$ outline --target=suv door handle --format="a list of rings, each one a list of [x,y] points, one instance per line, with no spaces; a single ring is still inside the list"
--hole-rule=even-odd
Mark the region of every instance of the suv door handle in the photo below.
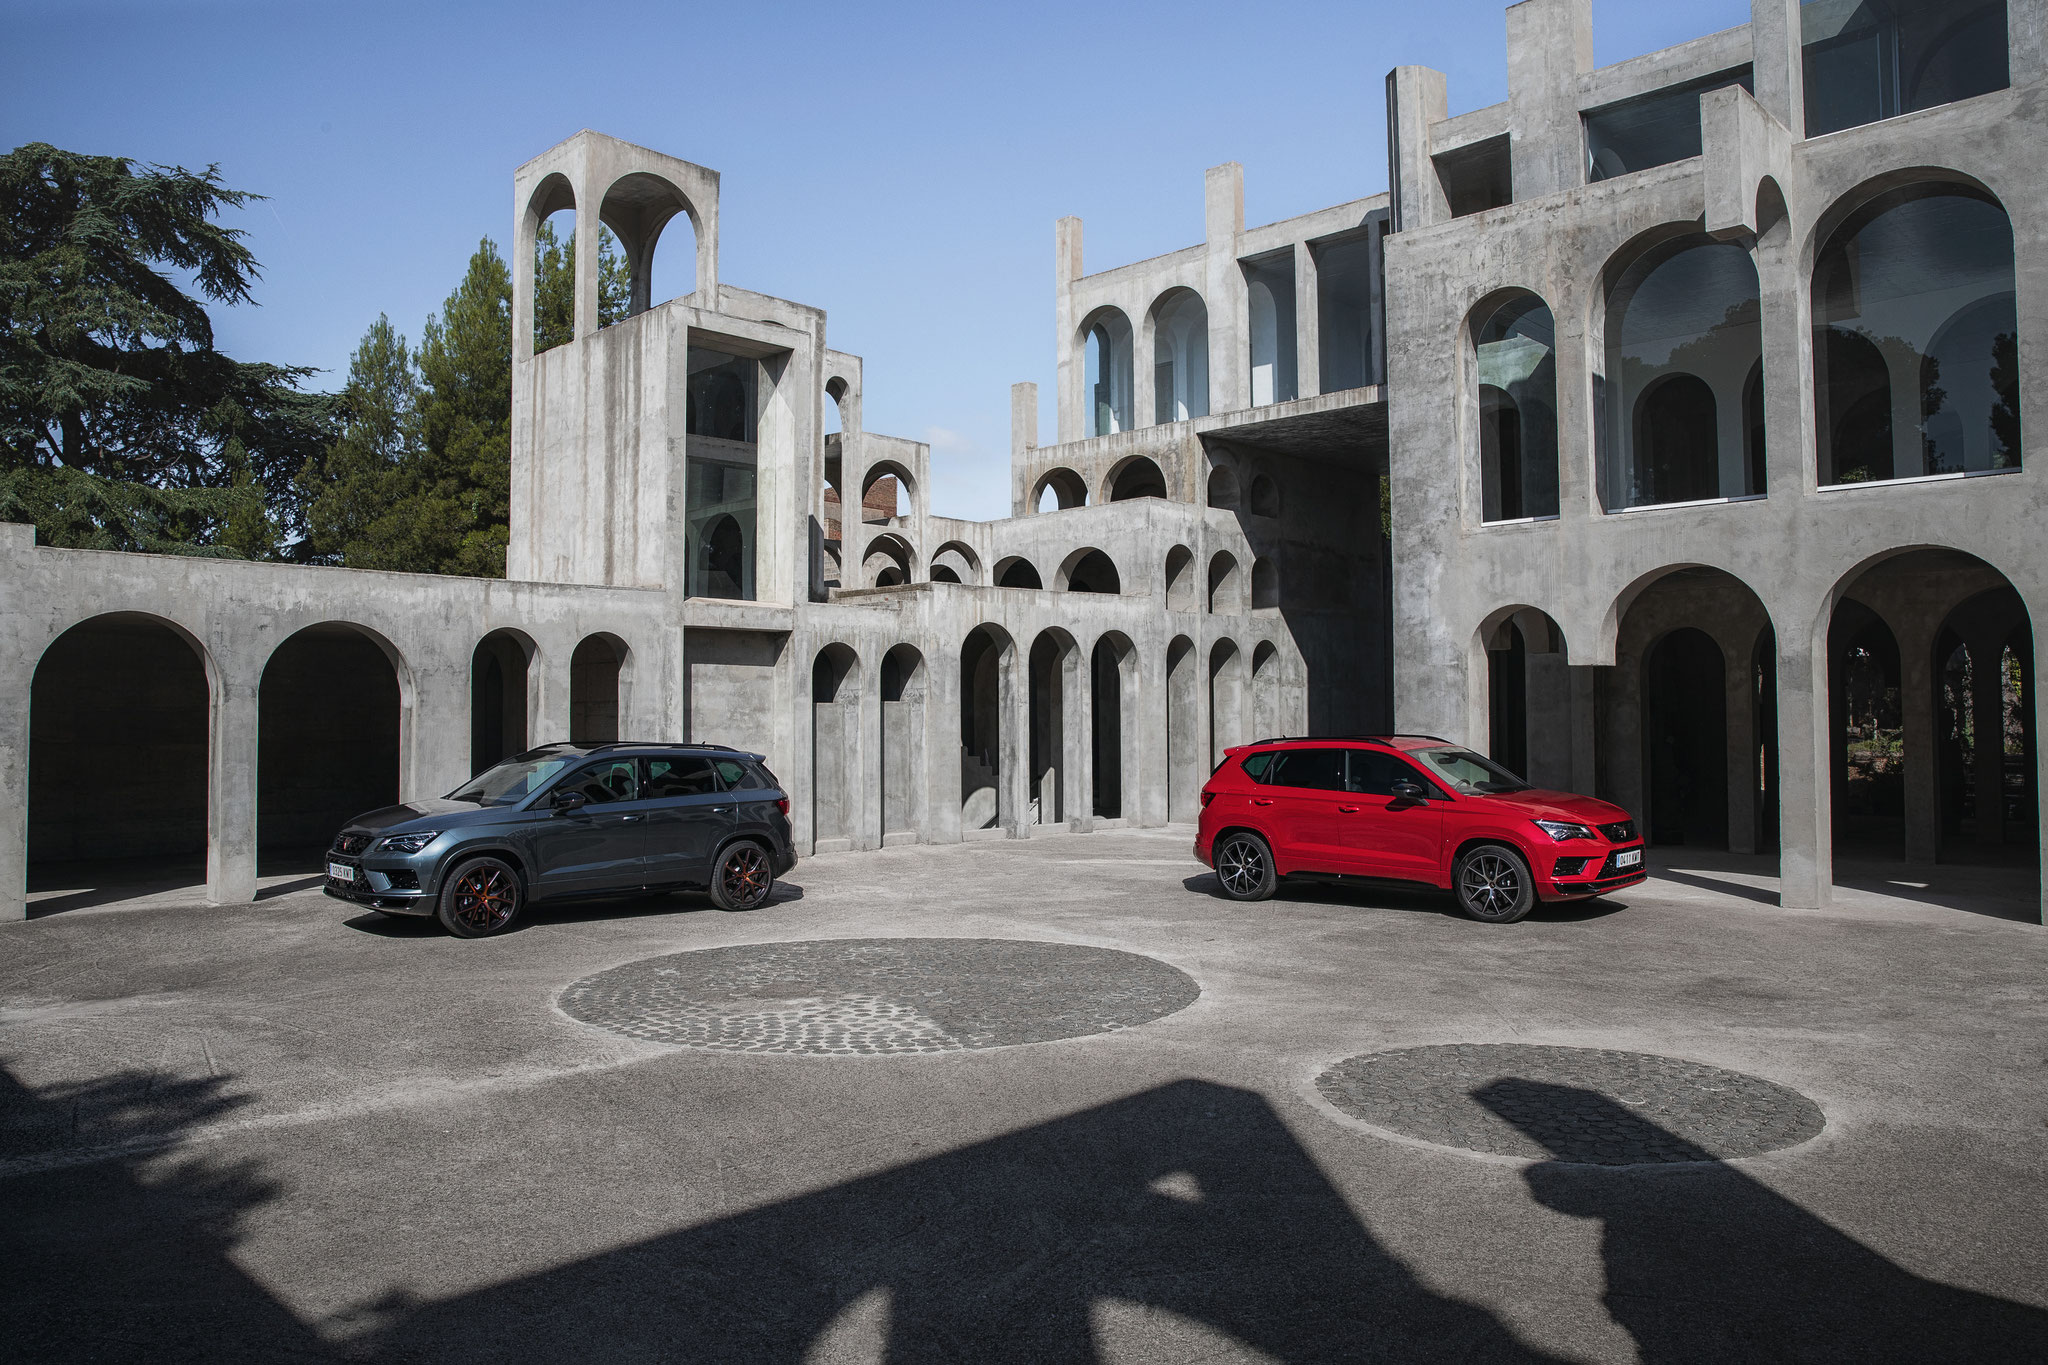
[[[640,821],[643,817],[637,814],[625,814],[620,817],[620,823],[630,823]]]
[[[1251,804],[1263,807],[1275,804],[1274,800],[1269,798],[1252,798]]]
[[[1359,806],[1351,805],[1345,805],[1338,808],[1341,813],[1359,813],[1363,808]]]
[[[714,807],[710,808],[710,813],[723,813],[729,808],[720,806],[722,807]]]

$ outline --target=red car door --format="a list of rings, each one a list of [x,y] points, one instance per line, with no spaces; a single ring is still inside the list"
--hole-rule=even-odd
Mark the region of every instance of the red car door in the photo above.
[[[1340,808],[1352,802],[1345,788],[1345,750],[1334,748],[1292,749],[1279,753],[1265,774],[1265,785],[1251,797],[1256,811],[1264,814],[1276,836],[1275,858],[1283,871],[1317,871],[1339,873],[1355,871],[1352,849],[1345,837],[1347,815]]]
[[[1351,861],[1363,875],[1430,883],[1438,882],[1443,827],[1442,802],[1426,798],[1438,795],[1438,789],[1420,772],[1391,751],[1359,748],[1348,751],[1347,794],[1337,805],[1343,843]],[[1396,797],[1396,783],[1413,783],[1425,793],[1425,799]]]

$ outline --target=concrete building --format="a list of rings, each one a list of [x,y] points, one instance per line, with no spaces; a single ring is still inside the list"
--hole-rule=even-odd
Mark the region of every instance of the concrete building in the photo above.
[[[204,855],[211,899],[248,899],[262,860],[312,852],[356,809],[447,789],[503,754],[560,736],[714,738],[758,748],[792,789],[800,846],[821,851],[1187,820],[1222,748],[1262,734],[1425,730],[1481,746],[1540,783],[1600,793],[1635,810],[1656,842],[1778,855],[1787,907],[1824,905],[1838,845],[1922,865],[1984,859],[2038,863],[2042,837],[2031,617],[2048,602],[2042,474],[2022,457],[2048,378],[2043,114],[2048,2],[1756,0],[1751,24],[1600,70],[1592,66],[1590,0],[1529,0],[1508,10],[1509,100],[1452,117],[1442,75],[1406,66],[1388,76],[1390,192],[1266,226],[1245,226],[1240,166],[1210,170],[1198,246],[1087,274],[1078,219],[1056,226],[1056,439],[1040,445],[1035,384],[1012,389],[1013,516],[977,524],[930,513],[928,448],[863,428],[861,360],[828,345],[825,314],[720,279],[717,173],[585,131],[515,173],[513,523],[506,582],[40,549],[27,527],[0,527],[0,914],[21,914],[30,861]],[[577,243],[573,338],[535,353],[534,244],[542,221],[569,209]],[[598,225],[619,238],[633,281],[625,317],[600,315]],[[679,298],[655,299],[655,256],[691,276]]]

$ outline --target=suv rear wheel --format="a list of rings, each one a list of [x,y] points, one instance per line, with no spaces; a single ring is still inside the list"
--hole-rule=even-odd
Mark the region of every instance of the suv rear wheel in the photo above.
[[[1276,893],[1278,881],[1269,847],[1258,835],[1237,831],[1227,836],[1215,851],[1215,871],[1225,896],[1234,900],[1248,902],[1268,899]]]
[[[774,873],[767,853],[759,844],[743,841],[731,845],[719,856],[709,887],[710,897],[720,909],[728,911],[749,911],[765,902],[774,885]]]
[[[1534,883],[1525,860],[1513,849],[1496,843],[1472,848],[1459,857],[1454,873],[1454,891],[1461,909],[1470,917],[1483,922],[1501,924],[1517,922],[1529,914],[1536,904]]]
[[[511,925],[523,907],[523,891],[517,871],[507,863],[495,857],[478,857],[455,867],[445,879],[438,899],[437,918],[452,935],[463,938],[480,938],[499,933]]]

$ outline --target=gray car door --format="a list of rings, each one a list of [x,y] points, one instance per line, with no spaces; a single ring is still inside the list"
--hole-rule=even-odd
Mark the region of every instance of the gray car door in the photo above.
[[[641,799],[639,759],[619,758],[583,765],[560,782],[536,807],[528,841],[533,864],[532,891],[537,897],[635,887],[645,884],[644,859],[648,803]],[[586,804],[566,811],[552,806],[553,793],[568,790],[583,794]]]
[[[702,883],[708,876],[711,856],[733,827],[733,803],[718,780],[710,760],[700,755],[679,754],[648,757],[644,792],[647,815],[646,849],[648,885]]]

